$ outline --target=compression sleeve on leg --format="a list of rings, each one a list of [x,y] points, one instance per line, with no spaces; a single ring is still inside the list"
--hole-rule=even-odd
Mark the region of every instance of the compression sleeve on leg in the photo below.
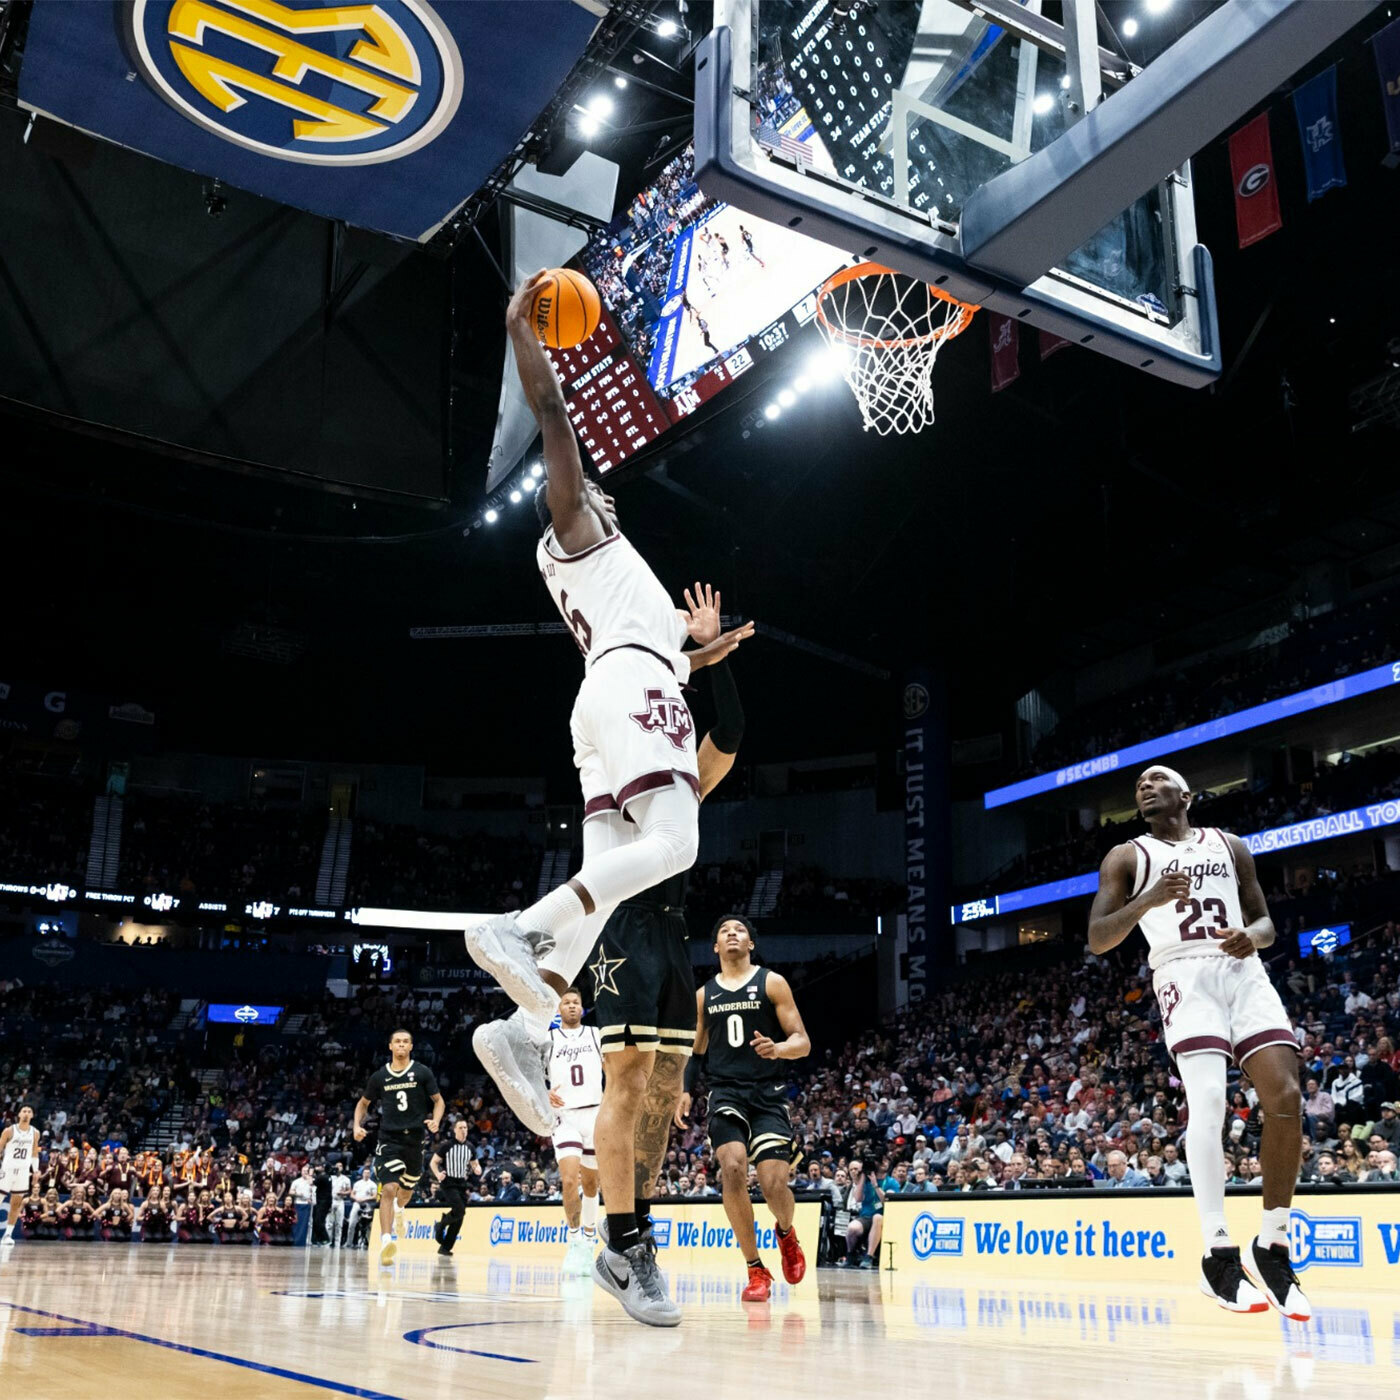
[[[1186,1153],[1193,1194],[1199,1217],[1205,1250],[1231,1244],[1225,1217],[1225,1176],[1221,1136],[1226,1110],[1227,1062],[1223,1056],[1213,1053],[1197,1053],[1180,1056],[1176,1069],[1185,1087],[1189,1114],[1186,1136]]]

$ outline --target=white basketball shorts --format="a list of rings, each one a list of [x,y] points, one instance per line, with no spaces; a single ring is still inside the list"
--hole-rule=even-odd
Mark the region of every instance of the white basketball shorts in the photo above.
[[[699,794],[697,744],[692,717],[675,676],[658,656],[631,646],[604,654],[587,670],[571,715],[571,730],[585,808],[585,819],[606,811],[624,811],[629,800],[668,786],[678,777]]]
[[[560,1120],[552,1136],[556,1159],[580,1157],[585,1168],[596,1169],[594,1127],[598,1109],[596,1105],[592,1107],[562,1110]]]
[[[0,1173],[0,1195],[11,1194],[27,1194],[30,1188],[31,1178],[30,1164],[26,1161],[18,1163],[7,1163],[4,1171]]]
[[[1195,1053],[1219,1053],[1242,1064],[1249,1054],[1268,1045],[1281,1044],[1297,1049],[1298,1041],[1281,1000],[1259,956],[1237,959],[1226,955],[1182,957],[1169,961],[1154,971],[1153,984],[1162,1016],[1165,1040],[1173,1058]]]

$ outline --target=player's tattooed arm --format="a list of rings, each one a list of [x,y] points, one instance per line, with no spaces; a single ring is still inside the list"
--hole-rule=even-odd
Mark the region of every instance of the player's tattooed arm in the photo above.
[[[1100,869],[1099,886],[1090,912],[1088,932],[1088,945],[1095,954],[1105,953],[1123,941],[1137,925],[1142,914],[1149,909],[1188,898],[1190,891],[1190,877],[1180,872],[1165,874],[1154,884],[1135,897],[1130,897],[1136,869],[1131,846],[1122,844],[1109,852]]]
[[[669,1142],[671,1124],[681,1093],[684,1058],[678,1055],[657,1053],[637,1123],[634,1139],[635,1193],[639,1200],[649,1197],[662,1167]]]
[[[1232,851],[1236,865],[1241,907],[1246,923],[1244,929],[1224,929],[1220,951],[1237,958],[1246,958],[1275,942],[1276,932],[1258,876],[1252,853],[1240,838],[1232,834],[1225,834],[1224,838]]]
[[[546,473],[547,502],[556,538],[567,553],[576,553],[606,538],[602,519],[589,500],[580,454],[559,381],[531,323],[535,289],[544,274],[542,270],[524,281],[511,298],[506,314],[506,326],[514,350],[517,370],[526,400],[541,429]]]

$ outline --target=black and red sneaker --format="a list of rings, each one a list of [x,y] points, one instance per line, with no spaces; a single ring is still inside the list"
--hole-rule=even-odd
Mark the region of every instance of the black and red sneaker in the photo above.
[[[1267,1312],[1269,1304],[1242,1268],[1240,1249],[1232,1246],[1214,1248],[1204,1256],[1202,1262],[1201,1290],[1206,1296],[1211,1297],[1224,1309],[1239,1313]]]
[[[805,1275],[805,1258],[796,1234],[795,1227],[789,1229],[786,1235],[778,1235],[778,1243],[782,1264],[783,1276],[788,1284],[794,1285],[802,1281]]]
[[[771,1296],[772,1277],[768,1270],[760,1263],[748,1265],[748,1283],[740,1295],[744,1302],[766,1302]]]
[[[1291,1320],[1304,1322],[1312,1318],[1312,1310],[1291,1263],[1289,1248],[1285,1243],[1264,1247],[1256,1236],[1251,1245],[1252,1268],[1250,1272],[1270,1305]]]

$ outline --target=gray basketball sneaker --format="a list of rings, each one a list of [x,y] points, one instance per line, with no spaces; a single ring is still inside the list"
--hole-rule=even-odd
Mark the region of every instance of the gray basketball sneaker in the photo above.
[[[464,935],[467,952],[476,964],[486,970],[521,1008],[550,1017],[558,1011],[559,995],[542,979],[536,961],[553,950],[554,940],[550,934],[530,933],[519,926],[515,914],[502,914],[466,930]]]
[[[518,1013],[508,1019],[478,1025],[472,1035],[472,1045],[481,1063],[500,1091],[507,1105],[530,1131],[540,1136],[549,1136],[555,1128],[556,1114],[549,1102],[547,1082],[548,1044],[538,1044],[531,1039],[522,1015]]]
[[[637,1243],[621,1254],[609,1247],[600,1250],[594,1264],[594,1281],[619,1301],[627,1313],[636,1320],[653,1327],[675,1327],[682,1319],[681,1309],[669,1296],[652,1252],[645,1243]]]

